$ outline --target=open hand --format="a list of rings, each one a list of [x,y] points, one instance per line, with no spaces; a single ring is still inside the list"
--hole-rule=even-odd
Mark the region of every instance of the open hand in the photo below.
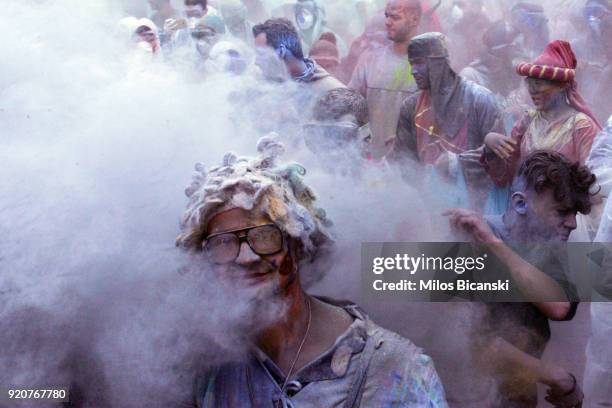
[[[511,138],[499,133],[488,133],[484,140],[485,145],[492,151],[501,159],[506,159],[510,157],[514,152],[516,148],[516,141]]]
[[[164,24],[164,31],[169,34],[171,34],[175,32],[180,29],[186,28],[187,24],[186,20],[181,18],[182,19],[167,19]]]

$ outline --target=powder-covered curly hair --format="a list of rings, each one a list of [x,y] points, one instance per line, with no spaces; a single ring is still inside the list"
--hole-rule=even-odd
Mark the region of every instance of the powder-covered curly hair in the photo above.
[[[213,217],[221,212],[235,208],[241,208],[248,211],[257,209],[262,211],[287,234],[297,240],[301,244],[299,261],[312,259],[323,249],[329,249],[333,243],[333,239],[328,229],[331,225],[324,211],[316,206],[316,198],[313,192],[302,180],[306,172],[301,165],[294,163],[281,165],[277,163],[277,159],[284,151],[283,145],[279,143],[274,134],[261,138],[256,147],[261,157],[238,157],[232,153],[225,154],[221,165],[208,170],[201,164],[196,164],[193,182],[184,192],[190,200],[180,222],[181,232],[176,241],[176,245],[189,251],[201,251],[208,224]]]
[[[557,202],[561,203],[567,207],[583,214],[589,214],[591,209],[591,197],[597,193],[592,191],[597,177],[585,166],[577,162],[573,163],[560,153],[548,150],[540,150],[532,153],[522,162],[512,186],[512,191],[517,191],[527,188],[540,193],[547,189],[551,189]]]

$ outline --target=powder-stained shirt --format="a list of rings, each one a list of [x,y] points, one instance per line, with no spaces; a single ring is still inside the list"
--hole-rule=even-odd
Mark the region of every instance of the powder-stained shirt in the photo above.
[[[536,358],[540,359],[551,336],[549,320],[533,303],[523,302],[493,302],[485,304],[487,312],[478,329],[480,333],[474,336],[477,338],[483,335],[490,337],[500,337],[518,349]],[[569,262],[563,246],[557,247],[547,243],[540,244],[532,242],[509,242],[509,232],[502,218],[502,215],[485,217],[487,222],[495,236],[501,239],[514,251],[560,285],[571,305],[570,309],[563,320],[568,321],[574,318],[578,305],[576,301],[578,297],[575,285],[570,281],[566,267]],[[492,408],[519,407],[531,408],[537,406],[538,399],[536,385],[518,390],[511,386],[512,378],[501,377],[496,379],[498,384],[499,402]]]
[[[366,373],[360,402],[350,407],[419,407],[439,408],[447,407],[443,388],[431,359],[410,341],[380,327],[371,322],[355,304],[343,304],[344,309],[354,318],[354,322],[336,341],[330,349],[292,375],[285,390],[291,406],[306,408],[344,407],[351,388],[360,370],[362,356],[367,353],[366,342],[374,342],[373,353]],[[263,408],[281,406],[281,388],[286,378],[275,363],[260,350],[255,349],[249,362],[226,365],[209,371],[196,382],[196,405],[202,408],[218,407]]]
[[[540,112],[534,110],[526,113],[521,120],[517,122],[512,131],[511,138],[515,140],[517,147],[510,158],[502,159],[490,152],[483,154],[481,162],[495,183],[499,186],[505,186],[511,183],[520,163],[534,151],[543,149],[555,151],[563,155],[572,162],[579,162],[584,165],[590,152],[594,140],[600,130],[599,126],[588,116],[581,112],[573,112],[560,118],[550,121],[544,118]]]
[[[422,129],[423,125],[419,125],[425,109],[434,113],[433,134],[438,134],[447,141],[439,144],[444,150],[451,151],[446,148],[448,142],[453,142],[466,125],[467,138],[462,146],[462,150],[474,150],[482,146],[485,137],[489,132],[502,131],[500,118],[501,114],[494,95],[491,91],[470,81],[460,78],[452,90],[456,100],[447,108],[448,115],[440,114],[436,116],[433,107],[428,107],[433,103],[423,104],[424,99],[433,100],[435,96],[429,91],[421,91],[408,98],[402,103],[397,131],[397,138],[393,152],[390,156],[392,160],[401,162],[411,158],[423,163],[423,158],[419,151],[417,134],[419,130],[429,131],[429,128]],[[459,131],[455,134],[444,133],[442,124],[437,123],[436,117],[449,117],[451,108],[464,113],[462,120],[451,124]],[[429,94],[426,99],[425,94]]]
[[[358,91],[367,99],[370,123],[373,136],[372,145],[372,155],[377,158],[381,157],[389,151],[395,139],[401,105],[405,98],[417,92],[416,87],[407,55],[398,55],[393,52],[392,45],[388,45],[383,47],[370,49],[362,54],[352,76],[349,87]]]
[[[440,61],[435,73],[430,70],[430,79],[434,78],[444,90],[435,93],[430,90],[422,90],[406,98],[401,105],[396,138],[393,149],[387,157],[390,163],[397,164],[406,180],[414,180],[415,175],[414,168],[410,163],[415,161],[423,165],[434,164],[441,155],[446,155],[456,163],[456,171],[448,171],[456,187],[452,190],[453,200],[465,195],[465,201],[461,200],[459,206],[467,206],[482,211],[492,184],[479,163],[480,151],[485,136],[490,132],[499,132],[503,130],[501,111],[492,92],[483,87],[459,77]],[[427,186],[437,194],[441,191],[448,191],[448,183],[438,184],[432,179]],[[448,102],[436,112],[436,100],[447,98]]]
[[[550,337],[549,319],[537,308],[532,303],[520,302],[509,303],[499,302],[487,304],[488,309],[498,311],[497,322],[494,317],[491,323],[499,328],[500,335],[526,352],[536,357],[540,358]],[[567,298],[571,303],[571,308],[564,320],[571,320],[575,314],[578,305],[576,301],[578,297],[575,285],[570,278],[567,268],[568,262],[566,248],[563,244],[554,245],[550,243],[524,242],[508,242],[509,233],[503,221],[503,215],[485,217],[495,236],[501,239],[515,252],[525,260],[529,262],[560,285]],[[501,314],[505,315],[508,321],[513,320],[514,325],[507,323],[506,327],[498,321]],[[522,341],[514,341],[514,337],[520,337]],[[522,329],[524,333],[518,334]]]

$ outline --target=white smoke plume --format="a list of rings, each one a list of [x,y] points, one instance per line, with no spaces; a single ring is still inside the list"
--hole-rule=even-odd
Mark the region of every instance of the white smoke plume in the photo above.
[[[183,193],[195,162],[216,163],[228,148],[254,150],[253,135],[234,135],[229,118],[231,84],[222,81],[194,82],[192,77],[166,64],[133,58],[135,51],[116,23],[123,16],[121,8],[112,2],[58,0],[54,1],[4,1],[1,22],[3,61],[0,71],[0,99],[1,157],[5,171],[1,179],[0,230],[5,236],[0,243],[0,320],[1,324],[0,383],[7,385],[74,385],[74,402],[89,406],[167,406],[188,396],[192,382],[188,372],[199,363],[204,366],[241,356],[245,345],[236,329],[250,324],[249,293],[224,292],[206,271],[183,267],[191,262],[173,246],[180,216],[187,201]]]

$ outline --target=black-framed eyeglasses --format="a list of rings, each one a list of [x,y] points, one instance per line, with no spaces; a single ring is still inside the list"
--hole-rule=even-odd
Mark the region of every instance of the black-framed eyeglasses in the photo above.
[[[227,264],[235,261],[240,252],[240,248],[243,242],[247,242],[252,251],[260,256],[273,255],[281,251],[284,245],[284,239],[282,231],[274,224],[266,224],[258,226],[230,231],[209,235],[203,242],[203,250],[210,261],[216,264]]]

